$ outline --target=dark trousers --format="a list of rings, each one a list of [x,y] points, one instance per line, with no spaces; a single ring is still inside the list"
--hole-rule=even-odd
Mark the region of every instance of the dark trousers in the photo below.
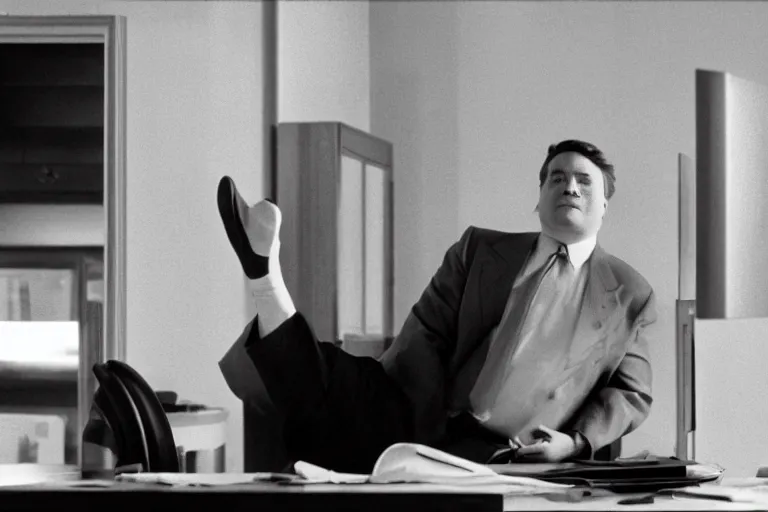
[[[262,339],[254,322],[245,344],[246,351],[257,370],[271,401],[284,420],[283,441],[289,457],[293,460],[304,460],[336,471],[369,473],[382,451],[395,442],[408,442],[413,440],[411,409],[409,400],[374,358],[350,355],[331,343],[319,342],[304,317],[297,313],[277,329]],[[507,441],[482,428],[467,413],[447,420],[446,434],[433,443],[435,447],[476,462],[487,462],[499,447],[507,446]]]
[[[395,442],[411,441],[412,422],[409,401],[384,371],[380,363],[373,358],[352,356],[331,343],[319,342],[303,316],[297,313],[277,329],[261,340],[255,321],[245,345],[248,355],[259,373],[271,401],[284,419],[283,438],[289,457],[294,460],[302,460],[338,471],[369,473],[381,452]]]

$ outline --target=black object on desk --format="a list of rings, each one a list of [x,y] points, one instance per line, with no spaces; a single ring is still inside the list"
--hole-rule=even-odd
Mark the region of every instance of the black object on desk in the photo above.
[[[651,504],[655,502],[655,497],[652,493],[647,495],[645,495],[623,499],[617,502],[617,504],[622,505],[636,505]]]
[[[111,360],[104,363],[98,363],[93,366],[93,371],[99,383],[94,399],[94,408],[101,417],[91,418],[85,428],[83,434],[84,441],[107,447],[114,451],[117,459],[115,471],[132,470],[148,472],[179,472],[180,466],[172,431],[165,411],[157,395],[139,373],[125,363],[119,361]]]
[[[142,376],[126,363],[114,360],[106,361],[106,369],[122,382],[129,394],[138,412],[143,429],[147,450],[149,466],[147,471],[156,472],[176,472],[180,470],[179,461],[171,426],[164,410],[156,394]]]
[[[205,405],[201,404],[185,403],[177,403],[178,397],[178,393],[171,391],[157,391],[156,394],[160,402],[165,413],[186,412],[195,412],[208,409]]]
[[[630,460],[612,461],[601,464],[591,462],[587,463],[573,462],[546,464],[517,463],[513,464],[494,464],[488,465],[496,472],[507,475],[532,477],[551,482],[603,489],[619,493],[654,492],[659,490],[697,485],[702,482],[716,479],[718,477],[694,477],[688,475],[687,467],[695,463],[671,458],[658,458],[651,460]]]

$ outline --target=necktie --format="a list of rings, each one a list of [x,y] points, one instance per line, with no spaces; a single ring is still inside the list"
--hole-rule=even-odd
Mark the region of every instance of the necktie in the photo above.
[[[547,336],[547,330],[556,327],[553,318],[559,313],[556,311],[557,297],[573,283],[573,268],[568,259],[566,246],[561,244],[556,252],[550,255],[545,264],[527,280],[521,293],[517,296],[513,306],[503,318],[489,349],[485,363],[470,394],[470,399],[476,414],[482,417],[492,409],[502,390],[511,369],[510,363],[514,354],[524,350],[531,352],[528,356],[535,359],[537,351],[544,355],[550,348],[543,341],[555,341],[552,336]],[[538,328],[541,339],[530,340],[529,344],[522,345],[529,337],[525,333]]]

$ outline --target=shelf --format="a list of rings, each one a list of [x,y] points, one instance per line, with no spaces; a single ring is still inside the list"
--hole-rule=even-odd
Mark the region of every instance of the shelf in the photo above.
[[[104,48],[102,44],[2,44],[0,48],[0,86],[36,86],[40,85],[51,86],[94,86],[104,88]]]
[[[0,129],[0,163],[9,164],[46,164],[103,165],[103,129],[99,127],[83,128],[60,128],[28,127],[16,129]]]
[[[24,44],[9,43],[0,45],[0,203],[103,204],[104,175],[104,107],[105,94],[104,44],[76,44],[46,43]]]
[[[104,91],[102,87],[83,86],[75,87],[26,86],[22,87],[0,87],[0,127],[70,127],[75,128],[102,127],[104,123]]]
[[[103,165],[60,165],[12,164],[0,163],[0,181],[3,185],[0,191],[0,203],[88,203],[101,204],[103,200]]]

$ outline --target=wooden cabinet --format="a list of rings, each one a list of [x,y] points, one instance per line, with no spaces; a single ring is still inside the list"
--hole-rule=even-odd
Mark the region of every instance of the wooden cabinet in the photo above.
[[[342,123],[318,122],[313,123],[287,123],[278,125],[277,194],[276,202],[283,212],[281,263],[286,285],[297,307],[308,319],[320,340],[340,343],[347,352],[377,357],[388,345],[393,335],[393,211],[392,144]]]
[[[390,143],[339,122],[280,123],[277,130],[276,202],[283,212],[281,235],[281,264],[285,283],[298,310],[306,316],[320,341],[339,343],[349,353],[377,357],[390,343],[393,333],[393,180],[392,171],[393,149]],[[270,404],[248,404],[244,404],[244,463],[246,471],[284,471],[289,461],[282,439],[282,420]]]
[[[9,44],[0,44],[0,203],[90,203],[101,204],[103,200],[104,149],[104,44]]]

